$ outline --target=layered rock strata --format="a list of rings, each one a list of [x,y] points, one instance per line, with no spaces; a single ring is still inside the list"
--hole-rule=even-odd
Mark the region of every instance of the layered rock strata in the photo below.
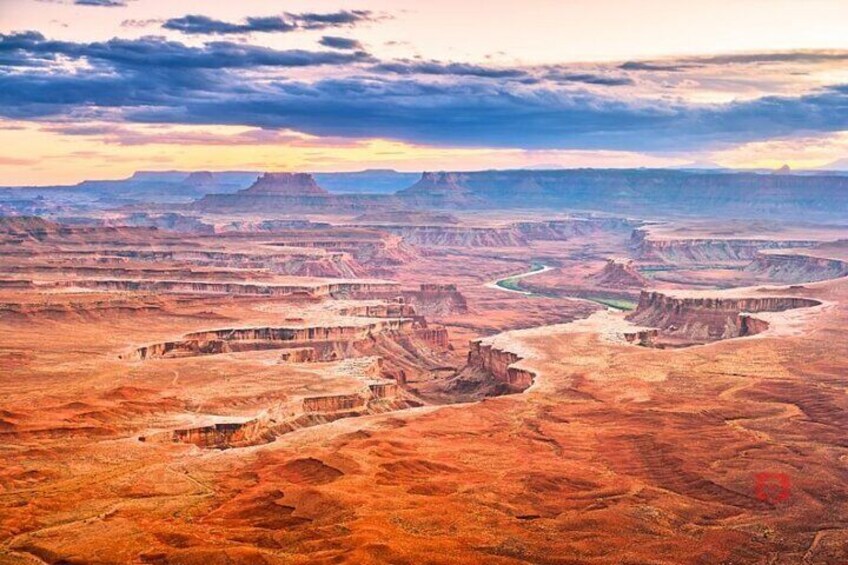
[[[818,306],[822,302],[807,298],[787,296],[731,297],[675,296],[653,291],[643,291],[640,296],[638,307],[627,319],[640,325],[656,327],[665,335],[670,335],[697,342],[715,341],[759,333],[769,326],[765,321],[756,321],[752,314],[767,312],[780,312],[791,309]]]

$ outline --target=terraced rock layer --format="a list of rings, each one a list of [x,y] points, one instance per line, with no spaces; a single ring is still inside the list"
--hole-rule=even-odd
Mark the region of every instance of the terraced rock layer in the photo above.
[[[695,341],[712,341],[750,335],[761,332],[769,326],[763,321],[754,321],[751,315],[764,312],[779,312],[792,309],[819,306],[821,301],[807,298],[786,296],[738,297],[680,297],[653,291],[643,291],[640,296],[638,307],[627,319],[640,325],[659,328],[664,335],[671,335]]]

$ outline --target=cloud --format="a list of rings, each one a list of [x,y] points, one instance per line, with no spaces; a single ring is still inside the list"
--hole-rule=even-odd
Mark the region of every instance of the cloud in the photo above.
[[[317,13],[287,14],[306,28],[311,29],[323,29],[329,27],[336,27],[350,25],[366,21],[373,21],[377,19],[371,11],[365,10],[341,10],[341,11],[329,13]]]
[[[285,33],[303,29],[311,30],[350,26],[366,21],[373,21],[375,18],[370,11],[359,10],[349,11],[326,13],[285,14],[285,18],[278,16],[249,17],[239,24],[215,19],[202,15],[192,14],[167,20],[163,23],[162,28],[181,32],[185,34],[218,35],[254,33]]]
[[[793,51],[749,53],[738,53],[721,55],[688,57],[655,61],[629,61],[621,64],[618,68],[622,70],[631,71],[666,72],[683,72],[689,70],[713,66],[732,65],[749,65],[793,63],[809,64],[848,61],[848,50],[795,50]]]
[[[633,85],[634,81],[630,78],[626,76],[619,76],[571,72],[554,71],[546,74],[544,78],[559,82],[573,82],[603,86],[622,86]]]
[[[288,32],[296,30],[298,25],[286,21],[279,17],[247,18],[246,23],[236,24],[214,19],[201,15],[187,15],[180,18],[169,19],[161,26],[166,29],[179,31],[186,34],[230,34],[256,32]]]
[[[159,24],[163,24],[163,20],[154,18],[148,19],[126,19],[121,22],[121,27],[128,28],[141,28],[148,27]]]
[[[28,31],[5,35],[0,33],[0,57],[22,61],[53,60],[59,55],[74,59],[86,59],[90,62],[108,63],[120,67],[160,69],[227,69],[263,67],[297,67],[352,64],[372,60],[363,52],[345,53],[327,51],[281,50],[258,46],[222,41],[208,43],[198,48],[157,37],[146,37],[132,40],[115,38],[105,42],[79,43],[46,40],[42,34],[34,31]]]
[[[401,61],[387,62],[375,65],[372,69],[379,72],[392,73],[402,75],[438,75],[471,76],[490,78],[517,78],[529,76],[526,70],[511,68],[487,67],[478,65],[461,63],[442,63],[437,61],[421,62],[402,60]]]
[[[681,97],[646,94],[642,83],[664,84],[668,71],[623,65],[566,65],[502,67],[453,62],[404,60],[382,61],[359,51],[280,50],[222,40],[194,46],[154,37],[82,43],[49,40],[36,31],[0,35],[0,60],[20,63],[0,70],[0,115],[11,118],[76,120],[80,112],[86,119],[126,123],[247,126],[267,130],[290,130],[323,137],[392,139],[411,143],[447,146],[676,152],[709,149],[757,140],[848,130],[848,84],[811,88],[800,94],[765,94],[725,103],[696,103]],[[700,61],[691,70],[669,60],[663,65],[675,65],[692,78],[721,77],[725,64]],[[290,73],[289,68],[330,66],[331,72]],[[788,61],[784,71],[798,70],[800,62]],[[752,54],[743,65],[758,59]]]
[[[74,0],[74,4],[83,6],[104,7],[122,7],[126,6],[126,2],[123,0]]]
[[[673,72],[680,72],[692,68],[691,64],[653,62],[645,61],[629,61],[619,65],[619,69],[630,71]]]
[[[352,39],[343,37],[331,36],[324,36],[320,39],[319,43],[324,46],[336,49],[349,50],[360,50],[364,48],[359,41]]]

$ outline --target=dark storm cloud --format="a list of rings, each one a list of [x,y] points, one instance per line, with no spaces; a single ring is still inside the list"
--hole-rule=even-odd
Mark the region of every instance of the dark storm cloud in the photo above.
[[[472,80],[436,85],[407,79],[388,83],[359,79],[321,81],[311,84],[279,84],[274,92],[255,92],[193,102],[186,105],[140,109],[129,114],[131,119],[143,122],[249,125],[266,128],[289,128],[320,136],[361,137],[383,137],[418,143],[471,146],[578,149],[653,150],[672,151],[709,147],[793,134],[799,131],[829,132],[848,129],[848,93],[843,89],[830,89],[801,98],[771,97],[749,102],[706,107],[675,103],[634,103],[591,94],[567,94],[543,88],[520,89],[502,88]]]
[[[381,63],[371,68],[375,71],[403,75],[438,75],[471,76],[490,78],[516,78],[529,76],[527,72],[521,69],[488,67],[478,65],[459,63],[443,63],[435,61],[421,62],[403,60],[391,62]]]
[[[372,21],[376,18],[371,11],[365,10],[341,10],[341,11],[329,13],[318,13],[286,14],[306,27],[312,29],[320,29],[328,27],[334,27],[350,25],[365,21]]]
[[[188,15],[168,20],[161,26],[166,29],[175,30],[187,34],[205,34],[209,35],[220,34],[230,34],[254,32],[288,32],[298,29],[296,25],[279,17],[248,18],[244,23],[236,24],[214,19],[201,15]]]
[[[378,61],[359,51],[276,50],[252,45],[222,41],[193,46],[154,37],[87,43],[52,41],[33,31],[0,36],[0,61],[15,63],[0,67],[0,116],[23,119],[49,118],[72,122],[77,114],[100,112],[106,121],[180,124],[239,125],[267,129],[291,129],[315,135],[351,138],[378,137],[421,143],[459,146],[660,151],[681,151],[784,136],[848,130],[848,85],[837,85],[798,96],[765,96],[752,100],[710,105],[688,102],[681,97],[640,97],[628,72],[620,66],[565,66],[501,67],[432,61]],[[284,68],[331,65],[334,78],[299,80],[285,74]],[[638,72],[640,82],[669,70],[651,71],[643,66]],[[698,72],[712,64],[719,73],[724,63],[701,63]]]
[[[626,76],[619,76],[584,73],[554,71],[546,74],[544,78],[559,82],[573,82],[603,86],[625,86],[634,84],[633,80]]]
[[[324,36],[320,39],[319,43],[324,46],[336,49],[349,50],[361,50],[363,47],[359,41],[353,39],[334,36]]]
[[[121,67],[147,67],[160,69],[175,68],[206,68],[211,69],[268,67],[298,67],[324,65],[340,65],[371,60],[366,53],[344,53],[325,51],[283,50],[223,41],[208,43],[201,47],[191,47],[179,42],[170,41],[156,37],[148,37],[132,40],[114,38],[106,42],[80,43],[47,40],[38,32],[28,31],[6,35],[0,34],[0,55],[24,61],[43,59],[54,59],[59,55],[76,59],[84,58],[94,63],[107,63]]]
[[[496,79],[514,79],[526,84],[533,84],[540,83],[543,79],[561,83],[580,83],[601,86],[620,86],[633,84],[633,80],[627,76],[568,71],[558,66],[524,67],[499,67],[457,63],[444,63],[437,61],[419,61],[402,60],[380,63],[372,67],[373,71],[403,75],[424,75],[465,76]]]
[[[126,2],[122,0],[74,0],[74,4],[83,6],[106,7],[121,7],[126,6]]]
[[[277,16],[247,17],[243,23],[234,23],[215,19],[202,15],[193,14],[167,20],[162,24],[163,28],[180,32],[186,34],[219,35],[247,33],[284,33],[302,29],[320,29],[349,26],[373,19],[371,11],[341,11],[323,14],[315,13],[297,14],[291,13],[285,14],[285,18]]]

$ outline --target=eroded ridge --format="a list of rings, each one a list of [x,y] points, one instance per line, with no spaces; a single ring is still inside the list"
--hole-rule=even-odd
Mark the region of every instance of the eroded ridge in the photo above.
[[[756,314],[782,312],[795,309],[821,306],[822,302],[815,299],[792,296],[746,296],[738,291],[722,295],[708,292],[666,293],[655,291],[642,291],[637,309],[626,318],[639,324],[658,328],[667,344],[682,345],[692,343],[700,343],[753,335],[769,329],[769,321]]]
[[[360,417],[371,414],[378,414],[422,406],[422,402],[405,392],[397,383],[380,377],[382,358],[363,359],[367,364],[361,376],[365,382],[359,390],[347,393],[328,394],[319,396],[309,396],[272,407],[255,418],[238,421],[226,421],[156,433],[149,436],[140,436],[139,441],[156,443],[167,442],[191,444],[201,448],[224,449],[247,447],[268,443],[280,436],[296,430],[329,423],[340,419]]]
[[[196,332],[185,335],[183,339],[144,346],[136,349],[130,357],[139,360],[180,357],[272,349],[299,349],[308,345],[316,360],[334,360],[343,356],[346,350],[359,344],[372,343],[380,336],[391,338],[414,337],[435,345],[443,346],[447,344],[446,329],[429,327],[423,318],[388,318],[346,326],[293,326],[228,328]]]

